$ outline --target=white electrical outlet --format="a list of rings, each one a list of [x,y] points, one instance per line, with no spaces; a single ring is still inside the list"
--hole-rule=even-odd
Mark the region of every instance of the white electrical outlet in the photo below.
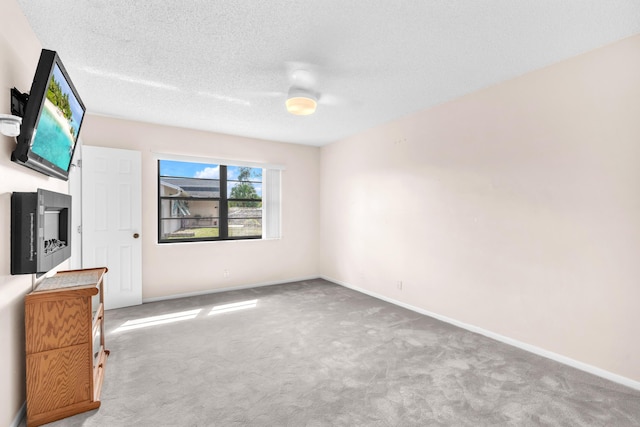
[[[223,273],[224,277],[227,278],[230,276],[230,273],[228,269],[225,269]]]
[[[403,286],[403,285],[402,281],[397,281],[397,288],[398,290],[402,290]]]

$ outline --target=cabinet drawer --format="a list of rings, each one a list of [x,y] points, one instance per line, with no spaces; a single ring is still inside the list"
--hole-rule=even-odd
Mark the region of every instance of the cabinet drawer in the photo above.
[[[26,365],[27,389],[27,398],[28,402],[27,409],[28,415],[32,416],[79,403],[90,401],[92,397],[93,370],[88,345],[84,344],[62,349],[27,355]]]
[[[26,348],[27,354],[45,351],[89,342],[91,338],[91,314],[88,300],[84,298],[70,298],[61,300],[51,300],[25,304]]]

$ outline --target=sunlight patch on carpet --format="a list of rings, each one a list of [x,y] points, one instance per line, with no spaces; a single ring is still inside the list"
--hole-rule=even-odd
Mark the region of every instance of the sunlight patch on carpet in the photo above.
[[[196,309],[168,314],[148,317],[134,320],[128,320],[112,332],[119,332],[164,324],[193,319],[203,310],[201,309]]]
[[[257,307],[257,299],[249,300],[241,302],[226,304],[222,305],[214,306],[208,314],[209,315],[215,315],[235,311],[253,308]]]

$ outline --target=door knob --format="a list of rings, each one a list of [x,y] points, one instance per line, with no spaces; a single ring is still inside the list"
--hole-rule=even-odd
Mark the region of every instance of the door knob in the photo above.
[[[133,238],[137,239],[138,237],[139,239],[139,233],[134,233],[133,236]]]

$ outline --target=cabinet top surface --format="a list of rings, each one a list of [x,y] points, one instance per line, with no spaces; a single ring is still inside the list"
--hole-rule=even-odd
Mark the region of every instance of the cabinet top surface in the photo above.
[[[43,279],[33,292],[41,292],[57,290],[68,288],[72,288],[90,286],[95,286],[101,279],[104,273],[106,273],[107,269],[103,267],[99,268],[80,270],[64,271],[58,272],[53,276]]]

